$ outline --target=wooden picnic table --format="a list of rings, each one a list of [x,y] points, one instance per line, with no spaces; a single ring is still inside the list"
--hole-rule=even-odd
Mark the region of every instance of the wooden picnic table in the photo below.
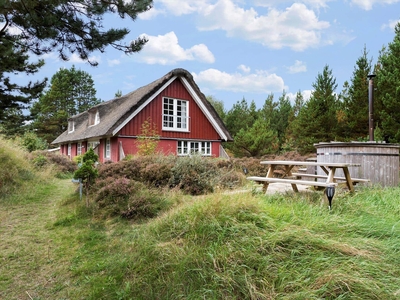
[[[251,176],[246,179],[257,181],[264,183],[264,190],[267,190],[269,183],[286,183],[291,184],[294,191],[298,193],[297,184],[307,185],[317,187],[323,187],[336,186],[338,185],[337,181],[344,181],[350,192],[354,192],[354,187],[353,183],[370,181],[366,179],[351,178],[349,167],[360,167],[360,164],[352,163],[337,163],[321,162],[299,161],[261,161],[261,164],[269,166],[266,177]],[[321,168],[326,175],[320,175],[296,173],[292,173],[292,169],[296,166],[313,166]],[[284,166],[284,173],[279,177],[274,177],[274,173],[278,166]],[[310,177],[315,179],[320,178],[325,179],[325,181],[302,180],[298,179],[301,177]],[[342,169],[345,177],[339,177],[335,176],[336,169]]]

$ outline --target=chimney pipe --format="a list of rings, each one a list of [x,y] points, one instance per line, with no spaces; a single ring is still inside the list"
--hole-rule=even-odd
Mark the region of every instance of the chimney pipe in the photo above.
[[[367,76],[369,80],[369,141],[374,141],[374,102],[374,82],[373,78],[377,76],[375,74],[371,74]]]

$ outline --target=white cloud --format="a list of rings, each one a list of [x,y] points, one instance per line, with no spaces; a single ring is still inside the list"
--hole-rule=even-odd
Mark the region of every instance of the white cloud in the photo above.
[[[400,2],[400,0],[351,0],[351,3],[360,7],[365,10],[371,10],[374,4],[392,4]]]
[[[308,102],[310,98],[313,91],[314,90],[302,90],[301,93],[303,97],[304,103]],[[287,93],[286,95],[288,96],[290,101],[292,105],[295,103],[295,98],[296,100],[297,93]]]
[[[75,63],[86,63],[87,61],[81,59],[78,54],[74,53],[72,53],[70,57],[69,55],[69,59],[68,62]],[[99,56],[90,56],[88,61],[100,63],[101,61],[101,57]]]
[[[200,85],[205,88],[216,90],[222,90],[234,92],[253,93],[263,93],[267,94],[273,92],[281,92],[286,88],[283,79],[279,76],[275,74],[270,74],[265,71],[258,71],[254,73],[244,75],[239,73],[230,74],[216,69],[208,69],[197,74],[192,72],[195,81]]]
[[[383,30],[387,28],[388,28],[394,31],[395,27],[400,21],[400,20],[389,20],[389,22],[387,23],[382,25],[381,28]]]
[[[251,68],[245,65],[242,64],[238,66],[238,69],[244,72],[245,73],[249,73],[251,70]]]
[[[211,51],[207,47],[206,45],[202,44],[195,45],[188,49],[185,49],[179,45],[178,39],[175,33],[173,31],[164,35],[152,36],[143,34],[142,37],[146,37],[148,41],[141,51],[133,56],[135,60],[151,64],[172,65],[182,61],[198,61],[206,63],[215,63],[215,58]]]
[[[254,4],[257,6],[272,7],[276,7],[278,4],[281,5],[284,3],[292,3],[295,1],[291,0],[254,0]],[[326,8],[328,7],[327,3],[335,0],[298,0],[297,3],[303,3],[310,6],[318,9],[321,8]]]
[[[305,63],[301,61],[297,60],[296,60],[294,65],[287,67],[289,73],[293,74],[302,72],[306,72],[307,71],[307,67]]]
[[[198,28],[205,31],[218,30],[224,30],[231,37],[237,37],[260,43],[270,48],[277,49],[288,47],[296,51],[302,51],[310,47],[318,47],[321,43],[321,32],[330,26],[328,22],[323,21],[319,21],[314,12],[301,3],[296,3],[282,11],[273,8],[269,9],[268,14],[264,15],[260,15],[252,8],[246,10],[236,5],[230,0],[220,0],[214,5],[210,5],[201,11],[202,17]]]
[[[163,14],[165,14],[165,12],[164,10],[160,10],[153,7],[149,10],[145,12],[139,14],[138,17],[139,19],[146,20],[154,19],[157,16]]]
[[[108,63],[108,64],[111,68],[112,66],[119,65],[121,63],[120,60],[116,59],[110,60],[109,58]]]
[[[170,0],[159,0],[159,3],[162,3],[167,10],[174,15],[178,16],[188,14],[196,13],[200,11],[209,5],[210,0],[188,0],[184,1]]]

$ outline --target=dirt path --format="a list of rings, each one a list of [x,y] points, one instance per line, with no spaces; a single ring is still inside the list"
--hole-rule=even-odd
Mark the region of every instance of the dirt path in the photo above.
[[[56,255],[53,239],[55,234],[52,225],[56,219],[57,209],[61,200],[72,192],[74,188],[70,180],[55,180],[54,182],[41,188],[37,196],[32,196],[32,201],[24,204],[12,205],[0,205],[0,299],[51,299],[51,290],[55,288],[58,281],[54,279],[64,267],[55,259]],[[50,298],[42,298],[47,294]]]

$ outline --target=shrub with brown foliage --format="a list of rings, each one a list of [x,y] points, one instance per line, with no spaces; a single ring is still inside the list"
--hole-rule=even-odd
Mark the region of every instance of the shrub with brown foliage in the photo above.
[[[171,186],[177,186],[187,194],[198,195],[204,194],[209,192],[213,192],[214,188],[217,184],[217,180],[220,176],[221,171],[218,167],[214,159],[206,158],[199,155],[195,155],[191,156],[178,158],[172,170]]]
[[[169,206],[169,202],[160,194],[153,190],[148,189],[143,183],[125,178],[121,177],[115,178],[109,177],[106,179],[98,180],[96,184],[96,189],[94,192],[95,200],[98,205],[99,211],[100,214],[106,217],[113,216],[119,216],[130,219],[150,218],[156,216],[161,211]]]
[[[62,155],[57,152],[51,152],[43,150],[35,151],[29,154],[29,158],[34,164],[38,168],[50,165],[54,166],[58,176],[62,176],[64,175],[71,174],[76,171],[77,167],[76,162],[70,160],[68,156]]]

